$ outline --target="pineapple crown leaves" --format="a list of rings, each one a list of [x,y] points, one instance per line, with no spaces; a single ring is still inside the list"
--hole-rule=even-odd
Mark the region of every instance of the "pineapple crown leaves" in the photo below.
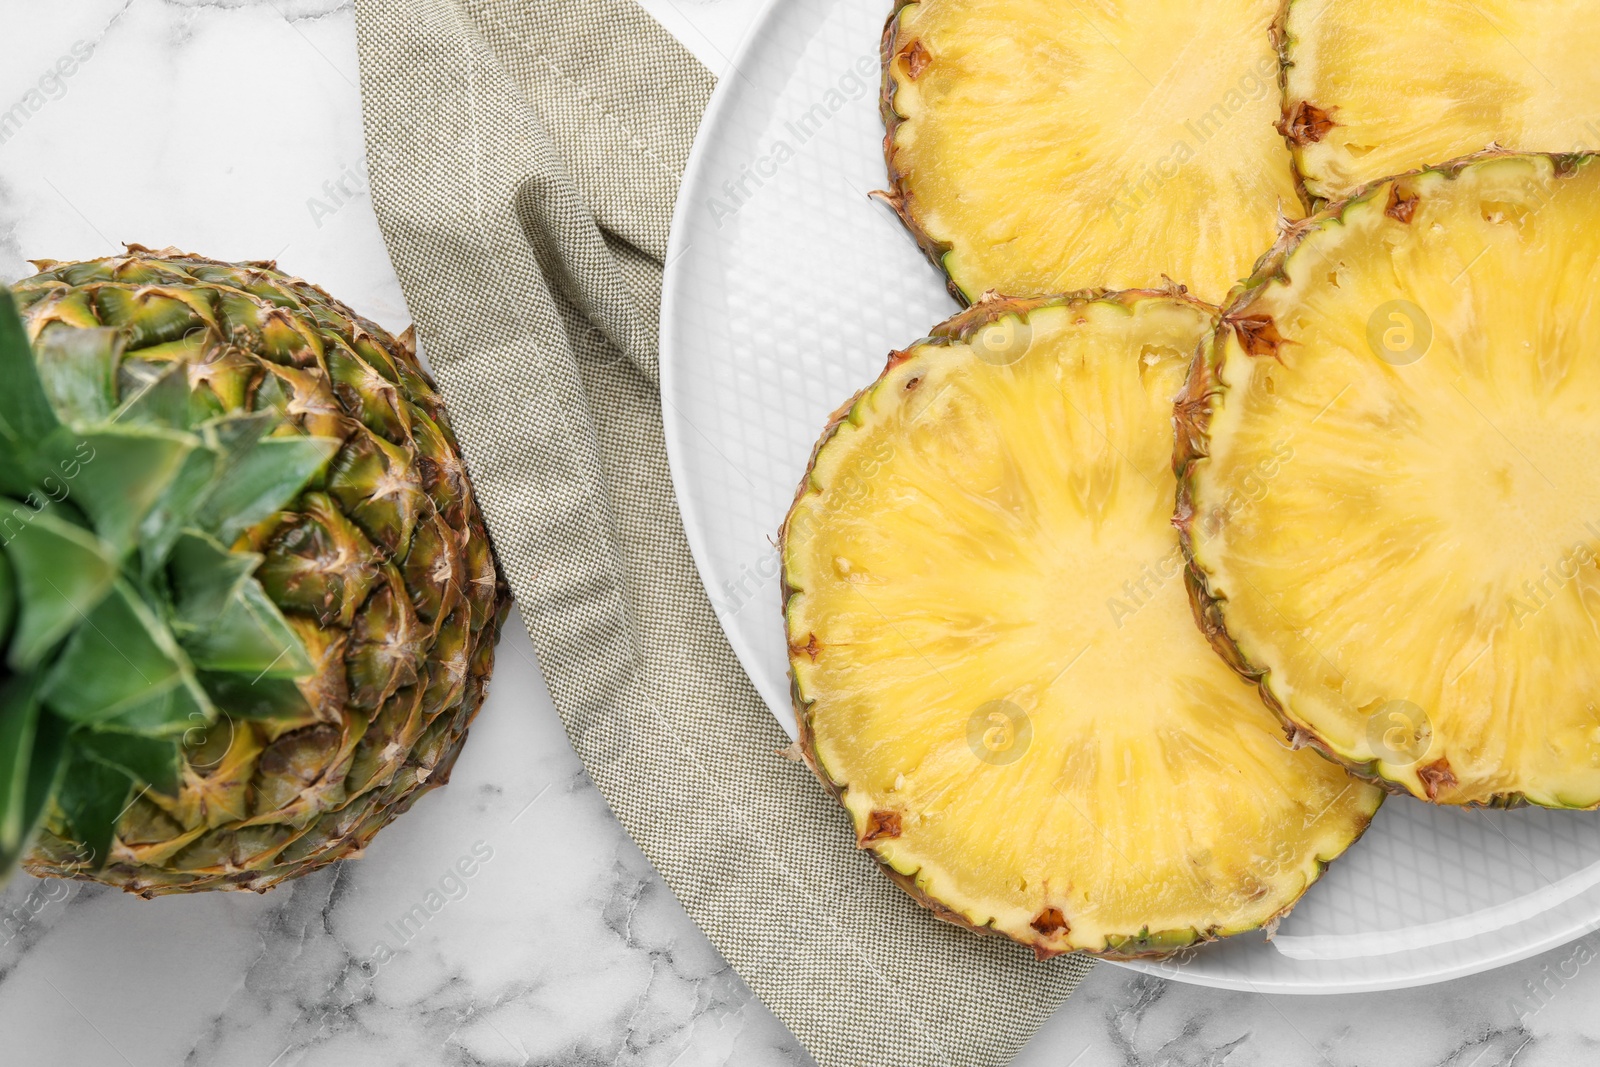
[[[144,789],[175,794],[181,780],[184,744],[221,716],[255,718],[303,713],[306,705],[293,681],[313,671],[303,643],[254,577],[261,556],[232,547],[242,534],[287,506],[323,472],[340,441],[303,435],[272,410],[212,415],[191,402],[187,355],[163,364],[125,360],[123,331],[45,323],[31,340],[9,291],[0,291],[0,513],[0,647],[6,671],[0,685],[0,883],[14,869],[53,804],[70,822],[93,868],[107,863],[116,822]]]

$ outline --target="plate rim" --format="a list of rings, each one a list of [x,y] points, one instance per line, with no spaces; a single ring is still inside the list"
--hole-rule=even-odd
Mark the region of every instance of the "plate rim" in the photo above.
[[[697,129],[680,182],[671,222],[664,266],[658,330],[658,374],[663,412],[663,432],[668,468],[682,525],[700,584],[712,604],[714,617],[746,676],[774,720],[795,741],[799,728],[792,702],[764,691],[762,680],[747,666],[758,659],[752,647],[716,606],[715,592],[708,583],[710,550],[703,537],[704,523],[687,489],[691,482],[682,460],[686,450],[679,431],[679,420],[686,421],[671,399],[678,385],[674,341],[679,325],[677,309],[689,232],[689,219],[695,204],[688,192],[699,184],[710,153],[706,146],[736,91],[738,69],[765,39],[767,28],[783,4],[782,0],[761,0],[761,6],[719,78]],[[777,604],[773,615],[782,620],[782,604]],[[667,418],[665,408],[671,408],[677,418]],[[777,712],[780,706],[788,711],[786,716]]]
[[[1170,972],[1161,970],[1161,962],[1108,960],[1104,961],[1126,969],[1192,985],[1233,991],[1295,996],[1336,996],[1423,988],[1500,969],[1574,942],[1600,928],[1600,907],[1591,918],[1562,925],[1555,931],[1526,943],[1461,963],[1444,966],[1426,974],[1414,971],[1390,978],[1326,980],[1317,985],[1309,982],[1274,980],[1260,982],[1241,977],[1182,971]],[[1480,934],[1462,940],[1473,941]],[[1515,930],[1517,923],[1505,930]],[[1536,921],[1537,915],[1525,922]]]

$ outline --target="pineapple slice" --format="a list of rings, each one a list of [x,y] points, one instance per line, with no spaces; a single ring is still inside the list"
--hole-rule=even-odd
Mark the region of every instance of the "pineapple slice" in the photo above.
[[[1382,793],[1308,750],[1291,751],[1276,718],[1210,649],[1194,623],[1173,526],[1172,401],[1213,315],[1197,302],[1154,292],[1104,297],[982,302],[890,362],[880,379],[839,412],[820,443],[782,533],[787,633],[803,752],[848,810],[858,837],[897,881],[944,918],[1030,944],[1042,957],[1077,949],[1119,956],[1156,955],[1272,922],[1368,824]]]
[[[1319,198],[1343,198],[1366,183],[1489,148],[1560,152],[1600,148],[1600,65],[1594,61],[1593,46],[1600,38],[1600,3],[1584,0],[1290,0],[1285,15],[1286,84],[1283,126],[1309,193]]]
[[[1054,0],[923,0],[899,5],[884,38],[886,153],[891,183],[888,198],[930,256],[948,273],[955,295],[970,302],[991,289],[1012,296],[1047,295],[1089,287],[1134,288],[1176,278],[1206,300],[1219,301],[1274,239],[1277,214],[1299,219],[1303,211],[1289,153],[1271,125],[1279,117],[1278,61],[1270,31],[1281,0],[1089,0],[1064,6]]]
[[[1230,309],[1196,369],[1180,407],[1181,529],[1197,581],[1202,618],[1226,657],[1252,678],[1304,739],[1364,773],[1439,803],[1593,808],[1600,797],[1600,512],[1600,392],[1600,166],[1592,158],[1494,155],[1387,181],[1309,221],[1267,260]]]

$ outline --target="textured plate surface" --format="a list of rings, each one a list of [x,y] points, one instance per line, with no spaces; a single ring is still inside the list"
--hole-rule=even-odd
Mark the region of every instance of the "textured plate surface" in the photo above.
[[[662,323],[663,401],[670,461],[688,535],[704,583],[732,645],[772,712],[793,733],[774,538],[816,439],[832,410],[877,376],[890,349],[905,347],[958,308],[891,212],[867,197],[885,183],[877,103],[879,38],[888,4],[856,0],[777,0],[757,23],[707,113],[681,194],[669,253]],[[1257,935],[1203,948],[1165,963],[1130,965],[1181,980],[1263,992],[1324,993],[1404,987],[1465,975],[1523,958],[1600,927],[1600,813],[1448,811],[1397,797],[1388,801],[1363,839],[1332,867],[1269,941]]]

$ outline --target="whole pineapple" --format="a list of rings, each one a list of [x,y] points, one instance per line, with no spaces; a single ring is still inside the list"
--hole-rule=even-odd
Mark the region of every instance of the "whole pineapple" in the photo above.
[[[213,888],[264,889],[360,851],[375,832],[447,777],[482,697],[508,602],[443,406],[407,338],[395,338],[318,289],[263,262],[232,264],[130,244],[125,255],[79,263],[35,262],[40,272],[13,287],[20,319],[0,293],[0,625],[8,674],[0,698],[0,878],[20,861],[32,873],[98,880],[145,895]]]

